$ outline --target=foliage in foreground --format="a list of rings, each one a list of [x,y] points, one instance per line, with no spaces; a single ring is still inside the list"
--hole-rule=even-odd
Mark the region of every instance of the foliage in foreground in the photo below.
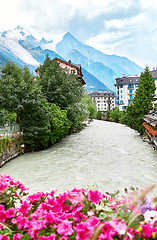
[[[118,192],[111,194],[107,193],[103,194],[96,190],[78,189],[74,188],[72,191],[68,191],[55,197],[55,190],[48,193],[39,192],[32,195],[28,195],[23,201],[23,196],[27,195],[27,190],[22,183],[13,180],[10,176],[0,175],[0,240],[7,240],[11,239],[16,240],[20,239],[27,240],[32,239],[47,240],[58,240],[56,239],[67,240],[73,239],[82,240],[94,240],[98,239],[103,240],[115,240],[122,239],[126,240],[133,239],[157,239],[157,199],[155,198],[150,201],[144,196],[153,186],[146,189],[140,192],[133,191],[133,192],[120,197]]]

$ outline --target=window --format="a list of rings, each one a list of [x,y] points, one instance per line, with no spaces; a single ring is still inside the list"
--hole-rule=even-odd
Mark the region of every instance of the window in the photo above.
[[[124,90],[121,90],[121,94],[123,91]]]
[[[132,94],[132,90],[130,90],[129,93]]]
[[[121,97],[122,98],[123,98],[122,94]]]
[[[120,85],[120,88],[123,88],[123,85]]]
[[[131,101],[133,98],[133,96],[131,94],[130,97]]]

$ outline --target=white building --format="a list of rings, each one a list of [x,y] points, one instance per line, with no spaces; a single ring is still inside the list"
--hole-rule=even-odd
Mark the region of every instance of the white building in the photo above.
[[[115,94],[112,92],[103,91],[99,91],[97,92],[93,92],[89,94],[91,98],[91,100],[96,102],[96,106],[98,111],[102,111],[113,110],[111,109],[115,108]]]
[[[116,78],[116,82],[115,87],[116,85],[117,104],[119,106],[119,110],[122,111],[126,109],[126,107],[132,104],[133,99],[135,95],[135,93],[139,85],[140,81],[140,77],[139,75],[127,76],[124,75],[122,78]],[[155,71],[155,69],[152,71],[150,71],[154,79],[156,87],[156,91],[155,93],[157,99],[157,68]],[[156,101],[152,103],[152,105],[157,107],[157,101]]]
[[[119,107],[119,110],[122,111],[122,110],[126,109],[127,106],[131,104],[135,95],[136,89],[137,89],[139,85],[140,77],[138,76],[125,76],[125,75],[121,78],[116,78],[116,83],[115,85],[117,89],[116,90],[117,99],[117,103]]]

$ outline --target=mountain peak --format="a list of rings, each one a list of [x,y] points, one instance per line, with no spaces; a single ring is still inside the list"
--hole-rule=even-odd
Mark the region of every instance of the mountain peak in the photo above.
[[[63,37],[63,39],[72,39],[76,41],[78,40],[69,32],[67,32]]]

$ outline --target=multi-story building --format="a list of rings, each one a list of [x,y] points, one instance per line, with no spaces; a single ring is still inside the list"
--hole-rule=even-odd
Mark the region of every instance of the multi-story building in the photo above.
[[[113,92],[101,91],[96,91],[98,92],[93,92],[89,94],[91,98],[91,100],[96,102],[96,106],[98,111],[102,111],[113,110],[111,109],[115,108],[115,94]]]
[[[127,106],[131,104],[135,95],[136,89],[138,88],[140,79],[140,76],[134,75],[136,76],[126,76],[124,74],[122,78],[116,78],[116,82],[115,87],[116,85],[117,104],[119,107],[119,109],[120,111],[125,110]]]
[[[131,104],[132,104],[133,99],[135,95],[135,93],[139,85],[140,81],[140,75],[126,76],[124,74],[122,78],[116,78],[116,82],[115,87],[116,85],[117,104],[119,106],[119,110],[121,111],[127,109],[125,108]],[[155,94],[157,99],[157,69],[152,69],[154,70],[149,72],[152,74],[156,86],[156,90]],[[157,101],[156,101],[152,103],[154,107],[155,105],[157,105]]]

